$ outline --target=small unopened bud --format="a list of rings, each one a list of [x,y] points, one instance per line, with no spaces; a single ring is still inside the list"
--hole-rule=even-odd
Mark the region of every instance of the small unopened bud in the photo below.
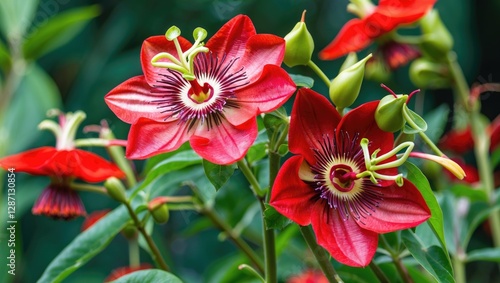
[[[292,67],[298,65],[306,65],[310,62],[314,48],[314,43],[313,39],[306,26],[305,21],[305,10],[302,15],[302,19],[295,26],[284,38],[286,42],[285,53],[284,60],[283,61],[287,66]]]
[[[445,65],[433,62],[425,58],[420,58],[413,61],[410,66],[409,73],[410,78],[413,84],[420,88],[431,89],[436,89],[449,87],[451,83],[448,74],[448,70]]]
[[[339,109],[343,109],[352,105],[358,96],[360,91],[364,76],[365,65],[366,61],[372,57],[372,54],[370,54],[355,64],[347,68],[339,73],[332,81],[330,85],[329,92],[330,98],[335,105]]]
[[[409,96],[403,95],[387,95],[381,99],[377,107],[375,114],[375,119],[378,127],[384,131],[389,132],[395,132],[400,130],[405,124],[405,120],[403,114],[403,107],[406,107],[406,102]]]
[[[466,176],[466,174],[462,167],[459,164],[445,156],[438,156],[424,153],[416,152],[411,152],[410,157],[422,158],[423,159],[429,160],[435,162],[445,168],[450,172],[456,177],[461,180]]]
[[[432,10],[423,18],[422,18],[420,22],[423,35],[422,37],[422,41],[420,46],[422,51],[427,55],[433,58],[440,59],[452,50],[453,44],[453,38],[448,30],[441,20],[440,16],[436,10]]]
[[[166,198],[162,197],[158,197],[149,202],[148,206],[148,210],[149,210],[152,216],[155,221],[156,222],[160,224],[166,223],[169,219],[169,210],[166,202]]]
[[[138,235],[138,231],[136,227],[133,223],[129,223],[125,225],[121,232],[124,237],[128,239],[136,239]]]
[[[115,200],[121,203],[127,203],[128,201],[126,197],[125,190],[124,186],[123,185],[119,179],[115,177],[110,177],[105,181],[104,185],[107,190],[109,196]]]

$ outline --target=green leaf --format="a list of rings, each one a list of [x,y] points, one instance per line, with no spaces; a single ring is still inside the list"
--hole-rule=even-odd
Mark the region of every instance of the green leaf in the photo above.
[[[151,283],[155,282],[170,283],[183,283],[179,278],[168,272],[162,270],[154,269],[148,270],[142,270],[131,273],[119,278],[119,279],[110,282],[115,283]]]
[[[268,137],[269,137],[270,145],[274,145],[278,140],[279,136],[285,131],[286,131],[289,125],[289,121],[288,116],[284,107],[280,107],[280,108],[272,112],[265,115],[263,121],[264,119],[264,124],[267,131]]]
[[[0,68],[5,70],[8,69],[11,63],[11,58],[9,52],[9,51],[3,42],[0,39]]]
[[[23,46],[24,57],[29,60],[34,60],[55,49],[65,44],[77,35],[89,21],[99,15],[101,9],[96,5],[89,6],[80,8],[76,8],[60,13],[52,17],[44,24],[34,29],[27,37]]]
[[[48,282],[55,283],[60,282],[91,259],[106,247],[110,242],[123,228],[130,218],[128,213],[124,206],[122,205],[108,214],[87,230],[80,234],[55,258],[52,261],[42,275],[38,282]]]
[[[484,249],[477,249],[472,251],[467,254],[466,262],[480,261],[484,261],[499,262],[500,264],[500,248],[488,248]]]
[[[494,168],[500,164],[500,146],[498,146],[491,154],[491,166]]]
[[[233,174],[237,165],[233,165],[235,164],[225,166],[212,163],[206,160],[203,160],[203,166],[206,176],[210,182],[214,185],[215,189],[218,190],[226,183]]]
[[[35,13],[39,0],[26,0],[22,1],[16,0],[2,0],[0,3],[0,27],[5,37],[15,39],[21,38],[25,35],[26,31],[30,25],[36,26],[42,24],[39,22],[32,22],[33,17]],[[58,3],[54,5],[59,6]]]
[[[438,282],[444,282],[448,283],[455,282],[454,280],[452,268],[447,254],[440,246],[434,245],[427,246],[422,238],[410,230],[404,230],[402,233],[402,238],[405,245],[412,255]]]
[[[144,176],[149,172],[159,163],[170,157],[175,155],[183,151],[189,150],[193,150],[192,149],[189,143],[190,142],[185,142],[187,143],[182,144],[177,150],[169,152],[159,154],[151,157],[147,159],[146,163],[142,172],[143,176]]]
[[[488,201],[488,197],[484,190],[476,189],[473,188],[466,184],[454,184],[450,189],[450,190],[455,196],[460,197],[467,197],[469,200],[474,201],[481,201],[486,202]]]
[[[403,168],[407,171],[407,176],[406,178],[410,181],[418,188],[427,204],[431,212],[431,216],[428,220],[432,229],[434,233],[438,238],[445,252],[447,253],[446,240],[445,242],[444,230],[443,213],[426,177],[416,166],[409,162],[406,162]]]
[[[443,133],[448,119],[448,115],[450,111],[449,106],[445,104],[441,104],[440,106],[428,112],[424,116],[426,121],[428,125],[428,130],[427,128],[426,134],[433,142],[437,143],[439,139]]]
[[[267,135],[266,130],[260,130],[256,140],[252,146],[250,148],[246,155],[247,160],[250,164],[261,159],[267,156],[267,145],[269,141]]]
[[[275,208],[269,205],[270,204],[265,204],[264,219],[266,224],[266,228],[269,229],[276,229],[281,230],[286,227],[286,226],[292,222],[291,220],[282,215],[274,209]]]
[[[403,129],[404,133],[409,134],[415,134],[419,132],[424,132],[426,131],[428,127],[426,122],[423,118],[413,111],[407,107],[402,108],[404,109],[413,123],[414,125],[415,126],[410,126],[408,121]]]
[[[292,79],[296,85],[297,87],[301,87],[312,88],[314,84],[314,80],[310,77],[305,76],[296,74],[289,74],[289,75]]]

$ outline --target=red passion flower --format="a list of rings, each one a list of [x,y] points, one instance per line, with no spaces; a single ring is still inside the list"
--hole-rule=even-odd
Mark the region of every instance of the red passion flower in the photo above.
[[[319,57],[324,60],[330,60],[338,58],[352,52],[357,52],[365,48],[369,45],[377,38],[390,32],[401,25],[413,23],[425,15],[433,6],[436,0],[380,0],[377,7],[370,3],[363,5],[364,10],[362,14],[364,14],[361,19],[357,18],[351,20],[346,23],[332,42],[319,53]]]
[[[143,263],[136,267],[132,267],[128,266],[118,268],[112,271],[110,275],[103,281],[105,282],[111,282],[120,278],[128,274],[132,273],[136,271],[151,269],[153,269],[153,266],[147,263]]]
[[[311,224],[319,244],[329,251],[336,260],[349,266],[367,266],[375,254],[378,242],[378,234],[414,227],[430,218],[430,211],[419,191],[411,182],[403,178],[394,166],[393,135],[378,128],[374,116],[378,101],[367,103],[350,111],[342,118],[329,101],[324,97],[308,89],[300,89],[292,110],[289,137],[289,150],[296,155],[287,160],[280,170],[272,190],[270,204],[280,213],[302,226]],[[373,166],[378,159],[381,163]]]
[[[86,216],[86,211],[77,192],[70,188],[70,184],[74,179],[78,179],[88,182],[101,182],[110,177],[115,177],[120,178],[124,177],[124,173],[115,165],[95,154],[79,149],[57,149],[53,147],[41,147],[0,159],[0,166],[6,170],[9,168],[15,168],[15,172],[23,172],[34,175],[50,176],[51,182],[48,187],[44,189],[32,209],[33,214],[38,215],[45,215],[54,218],[60,218],[68,220],[80,216]]]
[[[142,46],[141,61],[144,75],[132,78],[122,83],[105,96],[105,100],[109,107],[121,120],[132,125],[129,133],[126,157],[141,159],[160,153],[174,150],[188,140],[194,150],[205,159],[218,164],[230,164],[242,158],[255,140],[257,133],[256,116],[264,112],[273,111],[282,105],[295,91],[295,85],[288,75],[280,66],[284,55],[285,41],[279,37],[267,34],[257,34],[252,22],[247,16],[239,15],[229,21],[210,39],[204,45],[200,42],[205,38],[206,32],[200,28],[194,31],[199,34],[194,45],[179,35],[180,31],[174,26],[164,36],[149,37]]]

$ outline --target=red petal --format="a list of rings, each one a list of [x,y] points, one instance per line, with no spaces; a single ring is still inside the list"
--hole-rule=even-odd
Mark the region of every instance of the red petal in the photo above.
[[[387,187],[377,187],[373,186],[372,189],[383,194],[383,198],[374,212],[366,218],[362,218],[358,221],[358,225],[363,228],[378,233],[386,233],[409,228],[417,226],[428,219],[431,215],[428,207],[420,192],[409,180],[405,179],[403,187],[399,187],[395,184]]]
[[[149,269],[153,269],[153,266],[147,263],[141,263],[139,266],[135,267],[125,266],[127,267],[121,267],[113,270],[109,276],[103,281],[105,282],[111,282],[116,280],[126,275],[136,271]]]
[[[154,67],[151,63],[152,58],[159,53],[164,52],[168,53],[172,55],[177,59],[179,59],[177,50],[173,41],[169,41],[163,36],[153,36],[146,39],[143,43],[141,51],[141,63],[144,75],[148,84],[151,86],[155,85],[157,81],[163,78],[160,74],[164,74],[168,73],[167,69]],[[189,41],[179,35],[178,40],[182,50],[185,51],[189,49],[192,45]],[[169,62],[171,60],[166,59],[161,59],[160,61]]]
[[[321,149],[318,141],[322,139],[324,135],[328,135],[333,138],[334,131],[341,119],[339,114],[328,99],[309,89],[301,88],[298,92],[292,111],[289,135],[289,148],[292,153],[303,155],[309,164],[315,164],[315,160],[314,153],[311,148]]]
[[[130,124],[135,123],[139,118],[143,117],[158,121],[162,121],[167,117],[158,109],[158,105],[152,101],[154,101],[162,98],[156,94],[151,92],[152,88],[147,83],[144,76],[138,76],[127,80],[116,87],[105,96],[105,101],[110,109],[123,121]]]
[[[219,29],[207,42],[205,46],[209,48],[211,52],[219,58],[221,58],[225,55],[229,58],[243,58],[246,51],[246,44],[250,37],[256,34],[256,31],[250,18],[244,15],[238,15],[230,20]]]
[[[10,168],[14,168],[16,172],[23,172],[34,175],[50,175],[51,173],[43,166],[57,153],[57,149],[53,147],[42,147],[33,149],[20,153],[8,156],[0,159],[0,166],[6,170]]]
[[[330,60],[338,58],[347,54],[350,52],[356,52],[361,50],[368,46],[372,41],[374,36],[380,35],[373,30],[367,27],[365,21],[358,19],[353,19],[348,21],[329,45],[319,52],[319,57],[323,60]]]
[[[228,121],[234,125],[238,125],[249,120],[259,114],[265,112],[270,112],[275,110],[284,104],[292,95],[296,88],[294,83],[285,71],[280,67],[272,65],[266,65],[263,70],[259,79],[252,84],[236,92],[236,101],[242,107],[236,108],[225,108],[224,112]]]
[[[44,189],[31,210],[34,215],[44,215],[52,218],[68,220],[81,216],[85,216],[86,212],[83,204],[77,192],[72,190],[69,188],[52,184],[45,189]]]
[[[233,126],[223,119],[222,123],[207,130],[205,125],[200,125],[195,134],[190,139],[190,143],[194,151],[207,160],[213,163],[224,165],[231,164],[243,158],[255,140],[258,132],[256,119],[251,119],[246,122],[237,126]]]
[[[293,156],[285,162],[278,173],[277,177],[271,192],[270,205],[274,207],[278,212],[302,226],[310,225],[311,221],[311,214],[317,202],[317,192],[299,178],[299,170],[304,161],[304,159],[300,156]]]
[[[88,229],[92,226],[102,218],[108,213],[112,210],[109,209],[105,209],[103,210],[95,211],[91,213],[91,214],[87,216],[82,224],[81,229],[82,232]]]
[[[54,169],[58,168],[58,164],[63,164],[66,160],[66,170],[71,175],[88,182],[100,182],[104,181],[110,177],[122,178],[126,176],[116,165],[97,155],[80,149],[76,149],[69,151],[59,151],[50,164]]]
[[[380,0],[378,6],[373,14],[377,15],[377,19],[385,26],[394,26],[390,29],[392,29],[396,26],[403,24],[408,24],[413,22],[419,19],[425,15],[433,6],[437,0],[408,0],[404,1],[398,0]]]
[[[248,79],[252,82],[256,80],[261,76],[262,68],[266,65],[270,64],[279,66],[282,62],[285,50],[285,42],[283,38],[268,34],[258,34],[249,38],[245,49],[245,53],[237,60],[232,68],[232,70],[236,71],[243,67]]]
[[[185,142],[189,139],[189,134],[185,123],[176,121],[172,122],[165,122],[161,123],[145,118],[140,118],[131,128],[128,137],[128,142],[126,150],[126,157],[132,159],[144,159],[157,154],[175,150],[181,146]]]
[[[472,137],[472,133],[470,127],[460,130],[452,130],[447,133],[440,139],[439,144],[439,148],[443,150],[449,150],[455,153],[459,154],[463,154],[468,151],[473,149],[474,145],[474,142]]]
[[[312,227],[316,234],[317,242],[327,250],[333,258],[342,263],[350,266],[357,267],[367,266],[372,259],[377,248],[378,240],[378,233],[363,229],[354,221],[352,217],[347,220],[343,220],[339,215],[335,209],[331,209],[324,201],[324,206],[312,213]]]
[[[375,118],[375,111],[378,105],[379,101],[372,101],[364,104],[348,112],[342,119],[337,128],[337,135],[339,135],[341,129],[349,133],[350,137],[353,137],[357,132],[359,135],[358,143],[363,137],[369,139],[370,143],[369,148],[371,153],[377,149],[382,149],[379,155],[387,152],[393,149],[393,134],[381,130],[376,123]]]

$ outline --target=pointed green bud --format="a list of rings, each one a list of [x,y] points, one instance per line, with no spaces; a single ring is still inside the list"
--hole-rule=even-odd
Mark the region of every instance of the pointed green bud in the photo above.
[[[408,95],[395,95],[397,96],[392,95],[387,95],[381,99],[377,107],[375,114],[375,118],[376,122],[380,129],[389,132],[395,132],[401,130],[405,124],[405,120],[403,114],[403,108],[406,107],[406,102],[408,99]]]
[[[443,64],[436,63],[423,57],[413,61],[410,66],[409,73],[409,77],[413,84],[420,88],[429,89],[434,89],[445,88],[450,87],[451,83],[447,66]]]
[[[132,223],[127,223],[121,231],[122,234],[125,238],[130,239],[136,239],[138,236],[138,231],[135,225],[131,222]]]
[[[114,177],[110,177],[105,181],[104,185],[107,190],[109,196],[115,200],[121,203],[127,203],[128,201],[126,197],[125,190],[125,188],[122,183],[118,178]]]
[[[149,202],[148,206],[148,210],[149,210],[153,218],[158,224],[162,224],[167,222],[169,219],[169,210],[166,202],[166,198],[164,197],[158,197]]]
[[[284,60],[283,61],[288,67],[292,67],[298,65],[307,65],[311,59],[314,48],[314,43],[313,39],[306,26],[305,21],[305,10],[302,15],[301,21],[297,23],[290,33],[287,34],[284,38],[286,42],[285,53]]]
[[[352,105],[356,99],[358,97],[364,76],[365,67],[365,63],[373,56],[370,54],[355,64],[340,72],[332,81],[330,85],[329,92],[330,98],[335,105],[339,109],[343,109]]]
[[[340,68],[339,73],[350,67],[358,62],[358,58],[356,53],[354,52],[350,52],[347,56]]]
[[[422,40],[420,46],[423,53],[435,59],[441,60],[448,52],[452,50],[453,46],[453,38],[448,30],[441,20],[440,16],[436,10],[431,10],[420,22],[423,35]]]

